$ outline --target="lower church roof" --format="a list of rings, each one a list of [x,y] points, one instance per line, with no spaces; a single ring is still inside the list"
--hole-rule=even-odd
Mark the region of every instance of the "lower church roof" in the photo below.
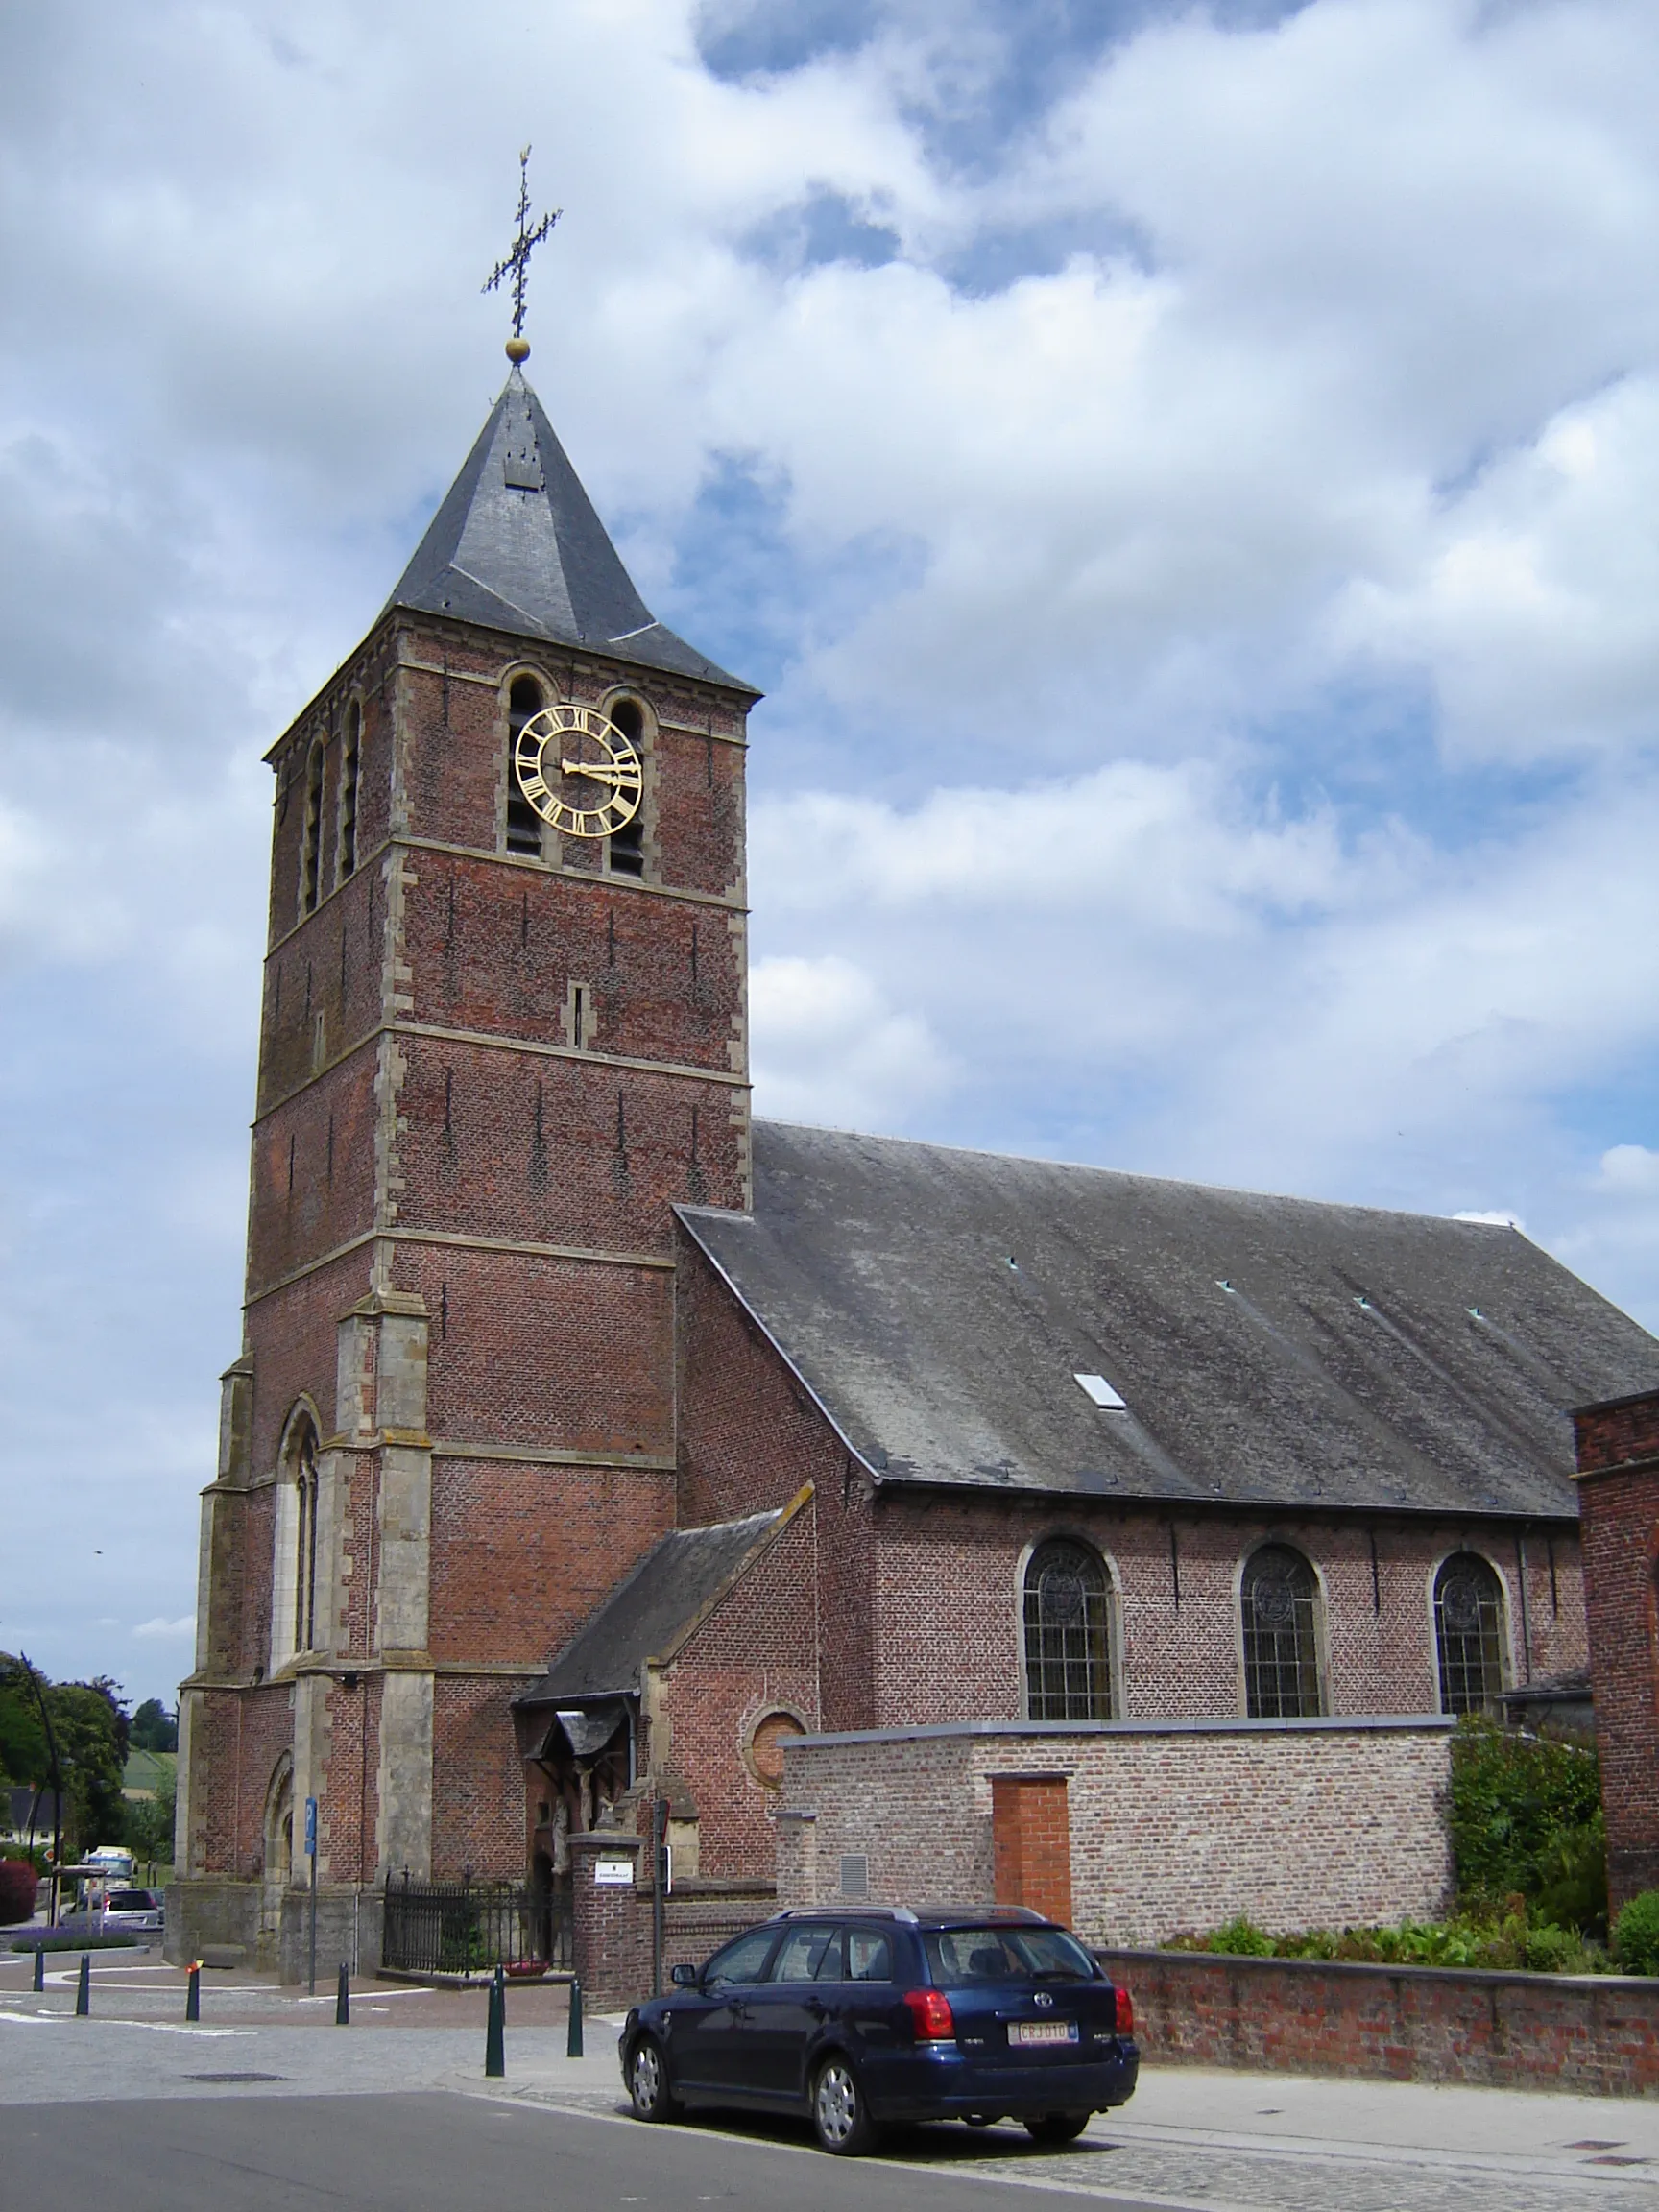
[[[669,1659],[802,1503],[799,1499],[791,1505],[727,1523],[674,1530],[661,1538],[633,1571],[613,1589],[540,1681],[512,1700],[517,1709],[550,1707],[637,1694],[646,1662]]]
[[[1659,1342],[1514,1229],[1283,1197],[935,1145],[761,1122],[754,1127],[754,1213],[679,1208],[684,1226],[879,1482],[1249,1506],[1575,1518],[1571,1407],[1659,1384]]]

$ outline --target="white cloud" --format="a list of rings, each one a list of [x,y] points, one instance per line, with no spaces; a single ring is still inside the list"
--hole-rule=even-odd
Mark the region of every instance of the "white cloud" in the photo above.
[[[1452,1217],[1455,1220],[1474,1224],[1505,1227],[1525,1234],[1525,1224],[1521,1217],[1509,1212],[1501,1210],[1484,1211],[1477,1210],[1463,1210],[1455,1213]]]
[[[1600,1189],[1610,1194],[1659,1198],[1659,1151],[1635,1143],[1623,1143],[1609,1148],[1601,1156],[1598,1180]]]
[[[171,1621],[160,1615],[134,1626],[132,1631],[134,1638],[147,1640],[187,1641],[193,1638],[196,1630],[196,1621],[193,1614]]]
[[[946,1088],[950,1069],[923,1018],[891,1008],[866,974],[839,956],[774,957],[757,962],[752,972],[750,991],[756,1109],[770,1118],[891,1129]]]

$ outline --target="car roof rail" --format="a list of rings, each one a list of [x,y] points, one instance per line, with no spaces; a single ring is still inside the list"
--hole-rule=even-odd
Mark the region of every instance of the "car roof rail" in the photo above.
[[[1048,1916],[1028,1907],[1003,1904],[984,1905],[930,1904],[920,1909],[927,1918],[944,1918],[987,1924],[1012,1922],[1023,1924],[1059,1925]]]
[[[844,1899],[816,1905],[782,1909],[770,1915],[767,1924],[789,1920],[798,1917],[815,1919],[830,1917],[840,1919],[874,1918],[890,1919],[910,1925],[917,1925],[918,1913],[908,1907],[875,1904]]]

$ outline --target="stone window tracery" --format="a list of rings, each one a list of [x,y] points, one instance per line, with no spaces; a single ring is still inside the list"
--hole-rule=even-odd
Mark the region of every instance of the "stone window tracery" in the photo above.
[[[1032,1554],[1024,1575],[1023,1619],[1027,1714],[1035,1720],[1103,1720],[1112,1717],[1110,1587],[1103,1562],[1082,1543],[1059,1538],[1039,1546]]]
[[[1286,1545],[1265,1545],[1252,1555],[1245,1568],[1240,1593],[1247,1714],[1252,1718],[1311,1718],[1323,1711],[1317,1644],[1317,1581],[1310,1564],[1300,1552]]]

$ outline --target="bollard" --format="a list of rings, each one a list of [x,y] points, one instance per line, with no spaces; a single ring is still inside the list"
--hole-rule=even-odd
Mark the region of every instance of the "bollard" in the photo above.
[[[88,2016],[90,2009],[89,1998],[90,1986],[90,1960],[88,1955],[82,1954],[75,2008],[76,2016]]]
[[[569,2008],[567,2044],[567,2057],[580,2058],[584,2056],[582,1989],[579,1978],[573,1977],[569,1988]]]
[[[489,1987],[485,2070],[486,2079],[504,2078],[504,1983],[499,1966]]]
[[[349,2022],[349,1970],[347,1963],[343,1961],[339,1964],[335,2022],[337,2026],[347,2026]]]
[[[187,1976],[185,2019],[187,2023],[200,2022],[200,1984],[201,1964],[200,1960],[189,1962],[186,1969]]]
[[[44,1991],[44,1949],[42,1945],[37,1944],[35,1953],[33,1979],[33,1988],[37,1994]]]

